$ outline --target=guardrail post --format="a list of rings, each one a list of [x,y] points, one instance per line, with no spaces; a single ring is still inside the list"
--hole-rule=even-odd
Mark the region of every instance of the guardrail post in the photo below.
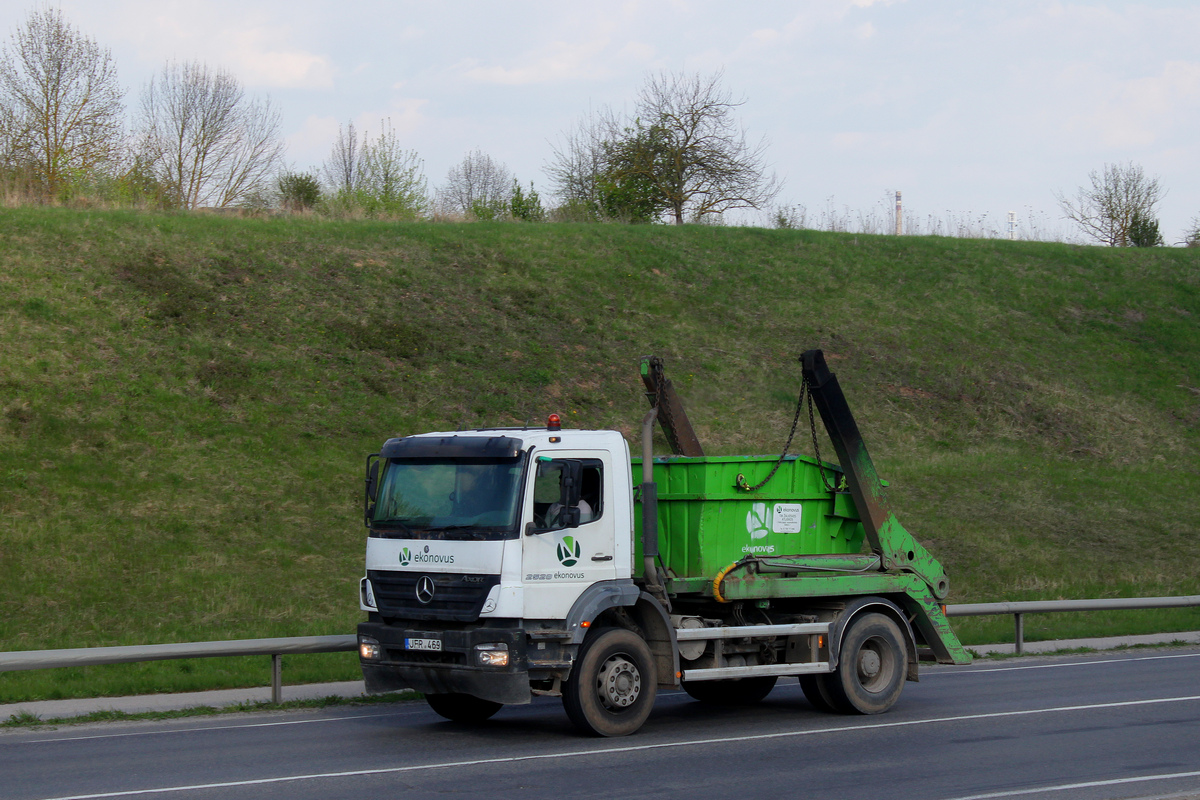
[[[1023,653],[1024,636],[1023,627],[1023,613],[1014,613],[1015,629],[1015,654],[1019,655]]]
[[[277,705],[282,703],[282,667],[281,662],[282,658],[281,654],[272,654],[272,672],[271,682],[272,698],[271,702]]]

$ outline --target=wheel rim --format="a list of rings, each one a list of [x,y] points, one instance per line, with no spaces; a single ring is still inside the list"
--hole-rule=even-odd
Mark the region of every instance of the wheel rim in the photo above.
[[[856,668],[859,683],[865,690],[878,693],[886,689],[891,681],[891,673],[894,668],[891,657],[891,651],[880,637],[871,637],[865,641],[858,652]]]
[[[597,675],[597,689],[600,700],[607,709],[614,711],[622,710],[632,705],[641,693],[641,674],[636,665],[623,655],[619,654],[608,659]]]

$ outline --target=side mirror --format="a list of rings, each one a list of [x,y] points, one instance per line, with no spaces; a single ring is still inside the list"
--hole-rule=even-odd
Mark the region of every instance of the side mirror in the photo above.
[[[575,528],[580,525],[581,517],[581,510],[577,507],[565,507],[562,511],[560,517],[560,522],[563,528]]]
[[[379,453],[367,456],[366,468],[364,510],[364,525],[369,526],[374,513],[377,496],[379,469]]]
[[[573,508],[579,504],[581,498],[582,482],[582,463],[577,460],[562,460],[557,463],[562,464],[562,471],[561,485],[562,491],[561,502],[568,509]]]

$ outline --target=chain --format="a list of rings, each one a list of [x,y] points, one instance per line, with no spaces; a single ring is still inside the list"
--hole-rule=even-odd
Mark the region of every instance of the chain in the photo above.
[[[810,428],[814,452],[823,486],[827,492],[835,492],[835,487],[831,485],[826,477],[822,459],[820,454],[816,427],[813,412],[813,406],[811,393],[811,389],[808,393],[808,405]]]
[[[784,446],[783,451],[767,476],[760,482],[753,486],[747,484],[743,474],[738,474],[736,481],[736,486],[740,491],[751,492],[756,491],[766,485],[775,475],[787,455],[797,429],[799,420],[807,398],[809,422],[813,445],[821,478],[826,491],[833,492],[834,488],[829,483],[821,460],[818,443],[813,408],[812,393],[807,380],[802,380],[795,413],[788,438]]]

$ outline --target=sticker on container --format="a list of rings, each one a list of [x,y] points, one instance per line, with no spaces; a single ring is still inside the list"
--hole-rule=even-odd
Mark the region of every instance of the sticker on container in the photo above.
[[[802,529],[801,518],[802,504],[791,504],[777,503],[773,508],[772,530],[777,533],[800,533]]]

